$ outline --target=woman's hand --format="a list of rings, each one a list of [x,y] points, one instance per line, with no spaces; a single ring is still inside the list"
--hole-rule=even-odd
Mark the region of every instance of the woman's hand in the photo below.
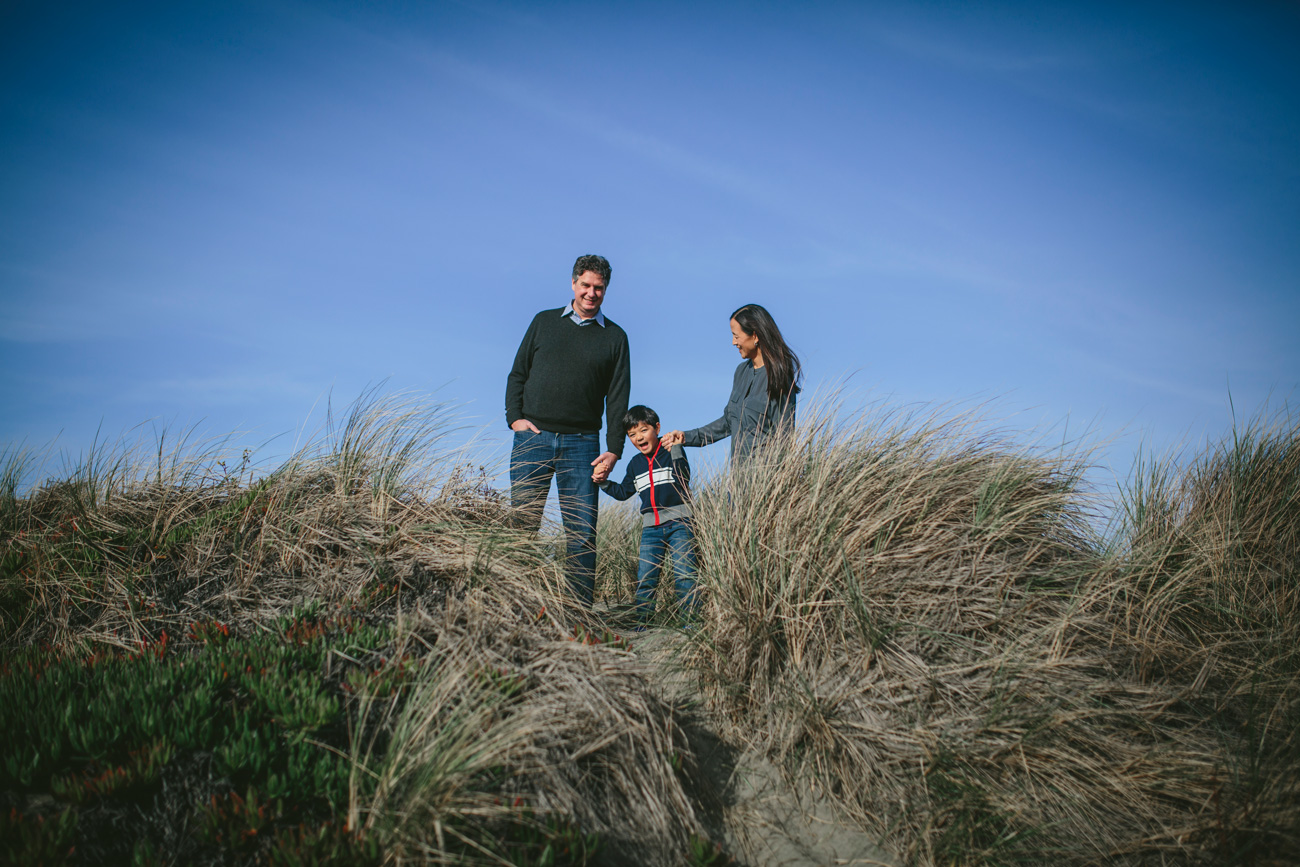
[[[683,444],[684,440],[684,433],[679,430],[674,430],[662,435],[660,440],[661,446],[669,448],[674,446]]]

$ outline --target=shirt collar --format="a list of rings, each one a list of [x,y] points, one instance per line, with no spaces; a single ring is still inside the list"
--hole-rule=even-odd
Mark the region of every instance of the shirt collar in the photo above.
[[[591,319],[584,320],[573,308],[572,301],[565,306],[560,315],[569,317],[576,324],[581,326],[593,321],[603,328],[606,324],[603,312],[598,310],[595,316]]]

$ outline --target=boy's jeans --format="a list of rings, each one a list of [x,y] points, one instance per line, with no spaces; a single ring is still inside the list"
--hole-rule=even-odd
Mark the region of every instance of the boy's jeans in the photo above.
[[[646,620],[653,612],[655,595],[666,549],[673,558],[676,596],[687,614],[694,610],[696,604],[695,581],[695,548],[693,531],[689,521],[677,519],[664,522],[657,526],[643,526],[639,549],[636,597],[636,610],[639,617]]]
[[[598,488],[592,481],[592,462],[599,456],[599,435],[517,431],[514,435],[510,463],[512,506],[519,511],[522,529],[539,530],[551,478],[555,478],[566,543],[565,572],[572,590],[581,601],[588,605],[593,602],[596,556],[596,533]]]

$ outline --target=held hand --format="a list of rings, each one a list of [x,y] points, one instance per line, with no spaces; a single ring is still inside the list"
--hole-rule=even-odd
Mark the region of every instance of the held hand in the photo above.
[[[604,452],[592,462],[593,472],[592,478],[595,483],[600,483],[606,481],[618,458],[612,452]]]
[[[530,421],[526,419],[519,419],[510,426],[512,430],[518,432],[529,431],[535,433],[540,433],[540,430]]]
[[[681,445],[684,441],[684,433],[679,430],[673,430],[661,436],[661,446],[670,448],[676,445]]]

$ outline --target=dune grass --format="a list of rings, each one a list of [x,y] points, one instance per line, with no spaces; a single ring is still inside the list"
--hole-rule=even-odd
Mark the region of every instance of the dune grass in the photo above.
[[[1300,756],[1297,752],[1297,593],[1300,463],[1296,419],[1284,414],[1252,425],[1182,468],[1170,463],[1146,466],[1132,488],[1124,519],[1109,538],[1095,535],[1091,500],[1079,487],[1087,452],[1047,454],[958,421],[877,415],[846,422],[814,417],[758,458],[699,492],[696,505],[703,580],[710,598],[689,659],[733,737],[780,760],[792,778],[833,791],[846,819],[874,834],[910,864],[1074,863],[1287,863],[1300,853]]]
[[[609,605],[630,605],[634,598],[638,565],[639,544],[642,524],[637,502],[604,504],[600,510],[597,526],[597,551],[596,598]]]
[[[270,472],[260,473],[239,453],[189,439],[97,447],[25,494],[17,483],[0,488],[0,604],[5,743],[0,749],[0,795],[6,863],[406,863],[584,864],[637,852],[651,863],[674,863],[697,827],[678,775],[685,748],[671,709],[634,672],[624,640],[603,630],[567,595],[553,539],[516,532],[508,506],[477,469],[437,450],[450,418],[442,407],[370,392]],[[33,461],[22,450],[6,452],[0,479],[30,477]]]
[[[569,600],[557,538],[517,532],[506,500],[483,469],[441,449],[452,419],[444,407],[371,391],[269,471],[226,442],[160,434],[144,444],[99,444],[40,485],[24,487],[42,461],[21,446],[0,452],[0,806],[0,858],[9,863],[306,863],[677,864],[714,858],[697,821],[691,754],[677,717],[614,627]],[[1289,412],[1264,415],[1193,457],[1140,464],[1108,532],[1081,481],[1089,453],[1028,447],[975,418],[805,407],[803,424],[759,458],[703,483],[694,498],[704,607],[681,657],[705,695],[709,723],[728,741],[768,755],[795,784],[823,791],[841,815],[911,864],[1282,864],[1300,861],[1300,426]],[[602,511],[597,593],[609,604],[630,599],[640,529],[635,509]]]

